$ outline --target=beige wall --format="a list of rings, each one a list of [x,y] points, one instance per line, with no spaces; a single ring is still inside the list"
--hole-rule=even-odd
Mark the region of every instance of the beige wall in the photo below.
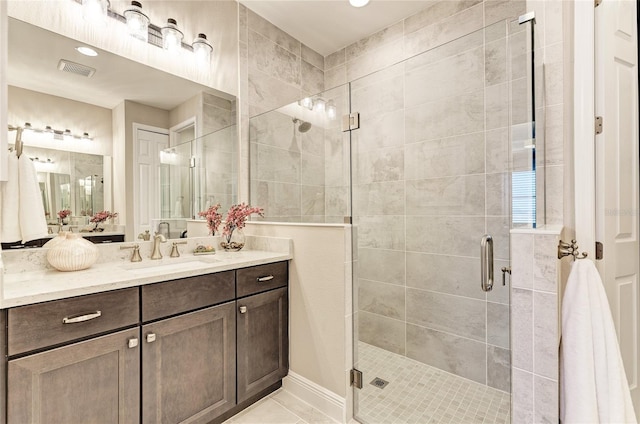
[[[31,145],[40,147],[111,156],[113,154],[112,147],[112,115],[111,110],[105,108],[42,93],[11,86],[9,85],[8,96],[9,107],[8,112],[8,120],[11,125],[22,126],[28,121],[33,127],[43,129],[48,125],[57,130],[69,129],[75,134],[89,133],[93,140],[89,141],[75,140],[69,142],[65,141],[56,141],[27,132],[22,133],[25,145]]]
[[[350,310],[351,287],[350,226],[318,226],[298,224],[270,224],[248,223],[245,233],[251,235],[291,238],[293,242],[293,258],[290,264],[290,287],[289,291],[290,307],[290,370],[344,398],[347,397],[348,371],[351,367],[351,353],[347,341],[350,341]]]

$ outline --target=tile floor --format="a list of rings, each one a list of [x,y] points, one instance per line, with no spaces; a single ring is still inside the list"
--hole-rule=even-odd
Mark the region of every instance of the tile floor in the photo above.
[[[358,347],[359,362],[357,368],[363,372],[363,389],[356,391],[357,419],[367,424],[388,424],[397,423],[408,424],[447,423],[464,424],[468,423],[501,424],[510,422],[510,395],[506,393],[463,378],[365,343],[359,342]],[[369,383],[376,377],[389,381],[383,390]]]
[[[335,424],[336,422],[311,406],[283,389],[279,389],[266,397],[224,422],[224,424]]]
[[[510,395],[506,393],[454,375],[407,358],[364,343],[359,343],[359,361],[358,368],[363,371],[364,379],[363,389],[355,392],[359,399],[358,420],[366,424],[424,424],[435,423],[468,424],[510,424]],[[227,420],[224,424],[336,424],[334,420],[283,389],[279,389],[245,410]],[[383,390],[368,383],[376,376],[390,382]],[[349,424],[359,424],[353,419]]]

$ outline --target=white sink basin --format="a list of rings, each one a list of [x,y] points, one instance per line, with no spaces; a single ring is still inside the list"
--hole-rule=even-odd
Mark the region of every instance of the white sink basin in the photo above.
[[[123,265],[120,267],[136,275],[149,275],[159,273],[166,273],[184,271],[206,268],[210,265],[221,261],[215,258],[208,257],[206,258],[170,258],[159,260],[151,260],[142,262]]]

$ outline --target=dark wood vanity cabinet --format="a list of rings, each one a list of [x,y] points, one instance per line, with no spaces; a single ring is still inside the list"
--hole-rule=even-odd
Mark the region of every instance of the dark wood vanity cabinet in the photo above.
[[[237,316],[237,368],[238,372],[237,381],[237,402],[241,403],[285,377],[288,371],[288,299],[286,287],[273,290],[237,300],[238,307]]]
[[[235,279],[234,271],[219,273],[142,286],[142,424],[161,423],[207,423],[235,406],[236,364],[236,352]],[[144,323],[159,318],[165,318],[155,322]]]
[[[7,324],[5,355],[8,359],[6,384],[7,416],[0,416],[0,423],[18,424],[35,423],[199,423],[220,422],[278,387],[288,370],[288,263],[281,262],[258,266],[25,306],[5,310],[1,317]]]
[[[140,414],[139,355],[139,328],[134,328],[76,343],[9,361],[7,382],[8,392],[7,422],[12,424],[87,423],[138,423]]]

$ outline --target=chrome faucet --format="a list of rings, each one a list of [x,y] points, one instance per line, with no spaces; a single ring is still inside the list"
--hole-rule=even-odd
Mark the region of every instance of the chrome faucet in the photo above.
[[[121,250],[126,249],[133,249],[132,255],[130,260],[132,261],[130,262],[141,262],[142,258],[139,252],[139,245],[136,243],[132,245],[119,246]]]
[[[162,255],[160,249],[159,250],[160,243],[163,243],[167,241],[164,235],[160,234],[156,232],[153,238],[153,250],[150,259],[156,260],[158,259],[162,259]]]

